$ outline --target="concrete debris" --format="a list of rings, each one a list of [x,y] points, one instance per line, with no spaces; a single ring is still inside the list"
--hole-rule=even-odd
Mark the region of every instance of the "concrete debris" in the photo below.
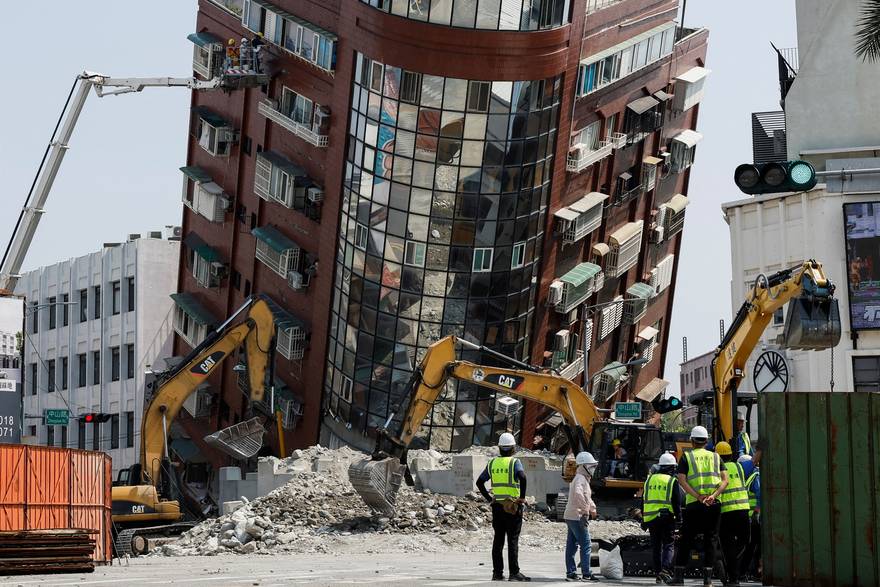
[[[491,508],[475,490],[463,496],[442,495],[402,486],[397,498],[397,516],[389,517],[371,512],[348,482],[347,469],[351,461],[365,458],[364,454],[345,448],[334,450],[316,446],[305,450],[298,450],[290,457],[276,463],[277,468],[291,473],[290,482],[266,495],[251,501],[242,498],[242,505],[218,518],[205,521],[185,533],[178,540],[153,551],[156,556],[213,555],[227,553],[253,554],[302,553],[335,553],[354,546],[352,541],[363,541],[362,549],[381,551],[390,540],[396,549],[406,552],[429,551],[447,543],[469,550],[483,550],[490,542],[483,534],[491,535]],[[564,547],[565,526],[548,520],[538,509],[541,504],[526,503],[523,543],[545,548]],[[591,522],[591,537],[611,539],[631,533],[642,533],[636,523]],[[432,459],[443,460],[444,456],[437,453]]]

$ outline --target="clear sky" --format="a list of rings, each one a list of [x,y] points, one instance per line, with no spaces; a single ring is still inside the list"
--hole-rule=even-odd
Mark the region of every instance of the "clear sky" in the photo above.
[[[676,288],[666,375],[677,390],[682,336],[687,336],[690,357],[711,350],[718,342],[718,320],[731,318],[729,235],[719,204],[742,197],[731,181],[734,166],[751,160],[750,112],[779,109],[776,64],[770,41],[781,47],[796,47],[794,0],[742,0],[733,5],[711,0],[689,0],[685,17],[687,27],[705,26],[711,29],[707,65],[712,71],[700,111],[699,131],[704,135],[691,176],[690,198]],[[190,76],[192,46],[185,37],[195,29],[196,0],[159,0],[148,3],[90,0],[84,3],[54,1],[50,4],[17,2],[9,21],[30,25],[7,27],[7,57],[20,60],[9,64],[0,99],[0,109],[6,114],[0,139],[0,176],[4,178],[0,230],[4,247],[75,75],[85,69],[121,77]],[[183,89],[156,88],[133,94],[100,98],[90,95],[25,264],[25,270],[97,250],[102,243],[123,240],[129,232],[145,232],[181,222],[181,166],[185,164],[189,92]]]

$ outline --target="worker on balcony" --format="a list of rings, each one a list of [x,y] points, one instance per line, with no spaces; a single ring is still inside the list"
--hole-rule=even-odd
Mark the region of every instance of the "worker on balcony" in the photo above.
[[[674,533],[676,522],[681,516],[681,495],[678,483],[675,477],[677,464],[674,456],[667,452],[660,456],[657,471],[649,475],[645,482],[643,491],[642,528],[649,531],[652,547],[653,567],[657,584],[662,583],[670,578],[673,567],[674,549]]]
[[[263,39],[263,33],[258,32],[255,37],[251,40],[251,44],[253,56],[253,69],[256,74],[262,73],[262,64],[263,52],[265,48],[265,43]]]
[[[531,579],[520,572],[518,560],[518,543],[523,521],[523,506],[526,494],[526,476],[521,461],[513,456],[517,442],[512,434],[506,432],[500,435],[498,445],[500,456],[490,459],[487,466],[476,481],[476,487],[486,500],[491,503],[494,536],[492,550],[493,572],[492,580],[504,580],[503,548],[506,539],[508,547],[509,581],[530,581]],[[492,482],[492,495],[485,487],[486,482]]]
[[[740,562],[749,543],[750,533],[750,522],[749,518],[750,506],[749,495],[746,485],[746,478],[741,464],[735,460],[735,456],[729,443],[722,441],[716,444],[716,453],[721,457],[728,476],[729,482],[720,497],[721,508],[720,525],[720,535],[724,556],[727,577],[724,584],[735,587],[739,585],[740,569]]]
[[[679,486],[685,491],[685,505],[681,538],[676,553],[674,576],[668,585],[683,585],[684,570],[690,556],[690,552],[697,535],[703,534],[703,586],[711,586],[715,557],[715,546],[720,522],[721,506],[718,500],[728,484],[727,470],[722,466],[719,454],[705,450],[709,437],[708,432],[704,426],[695,426],[692,430],[690,436],[693,448],[685,452],[679,461],[677,472]]]

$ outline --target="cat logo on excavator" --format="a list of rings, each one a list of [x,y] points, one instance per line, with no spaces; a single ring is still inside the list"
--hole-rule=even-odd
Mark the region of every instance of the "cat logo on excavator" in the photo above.
[[[195,375],[203,377],[208,375],[216,364],[220,362],[225,355],[224,351],[216,351],[207,357],[201,362],[191,368],[190,372]]]

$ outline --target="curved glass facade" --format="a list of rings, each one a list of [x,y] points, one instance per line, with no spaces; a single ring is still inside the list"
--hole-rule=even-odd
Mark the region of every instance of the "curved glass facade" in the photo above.
[[[558,27],[570,23],[570,0],[360,0],[385,12],[406,18],[441,25],[473,29],[520,31],[533,31]]]
[[[445,335],[454,334],[518,358],[527,357],[558,121],[561,79],[494,82],[437,77],[404,70],[357,55],[354,81],[325,385],[325,405],[331,417],[345,424],[354,436],[384,424],[391,407],[395,407],[426,347]],[[512,424],[494,412],[493,394],[470,384],[450,382],[421,436],[437,449],[452,450],[492,442],[498,430]],[[463,358],[485,360],[464,353]]]

